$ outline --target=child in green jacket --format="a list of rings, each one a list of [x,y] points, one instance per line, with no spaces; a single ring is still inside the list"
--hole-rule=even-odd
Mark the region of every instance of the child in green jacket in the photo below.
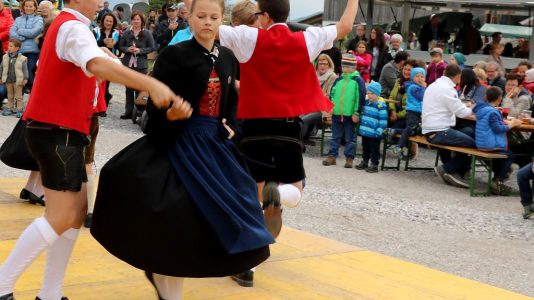
[[[355,70],[357,63],[355,56],[351,54],[344,54],[342,61],[342,73],[335,82],[330,95],[331,100],[334,104],[332,111],[332,138],[329,145],[328,157],[323,161],[323,165],[327,166],[336,164],[341,139],[344,138],[345,142],[344,154],[346,159],[344,168],[352,168],[356,146],[355,139],[355,126],[359,121],[359,115],[361,111],[361,104],[365,98],[366,91],[364,82],[359,73]]]

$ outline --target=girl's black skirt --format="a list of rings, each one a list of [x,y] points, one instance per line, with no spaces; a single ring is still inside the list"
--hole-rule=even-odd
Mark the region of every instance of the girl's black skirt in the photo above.
[[[243,272],[261,263],[269,257],[269,244],[274,242],[265,226],[254,180],[250,176],[235,146],[226,137],[227,133],[216,119],[196,116],[184,123],[182,132],[173,143],[162,143],[151,136],[146,136],[133,143],[114,156],[101,170],[91,232],[94,237],[113,255],[137,268],[165,275],[183,277],[215,277],[226,276]]]

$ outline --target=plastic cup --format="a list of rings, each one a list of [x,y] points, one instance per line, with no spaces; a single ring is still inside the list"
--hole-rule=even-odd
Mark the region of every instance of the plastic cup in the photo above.
[[[520,115],[521,120],[523,124],[530,124],[531,122],[532,111],[530,110],[523,110]]]

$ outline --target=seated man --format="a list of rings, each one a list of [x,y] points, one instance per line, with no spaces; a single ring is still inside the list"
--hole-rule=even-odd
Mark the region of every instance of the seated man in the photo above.
[[[462,132],[463,128],[455,128],[456,124],[456,117],[463,118],[473,117],[472,110],[462,103],[458,97],[455,87],[460,82],[461,74],[461,68],[457,65],[449,65],[445,68],[444,75],[436,80],[433,84],[429,85],[424,94],[422,112],[422,132],[430,143],[444,145],[470,147],[475,147],[475,142],[471,128]],[[468,182],[463,179],[463,175],[469,170],[469,160],[467,155],[458,153],[452,158],[450,151],[440,150],[441,158],[443,165],[435,167],[435,172],[442,180],[455,186],[469,188]]]
[[[533,163],[529,163],[519,170],[517,176],[517,181],[520,191],[521,203],[524,208],[523,218],[528,219],[534,216],[534,207],[533,200],[532,191],[530,183],[530,180],[534,179],[534,167]]]

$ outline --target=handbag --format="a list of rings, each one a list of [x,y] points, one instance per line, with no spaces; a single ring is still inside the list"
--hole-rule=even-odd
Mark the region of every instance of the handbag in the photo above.
[[[31,154],[25,139],[27,122],[21,119],[20,119],[9,136],[4,142],[0,148],[0,160],[7,165],[14,168],[32,171],[39,171],[38,164]]]

